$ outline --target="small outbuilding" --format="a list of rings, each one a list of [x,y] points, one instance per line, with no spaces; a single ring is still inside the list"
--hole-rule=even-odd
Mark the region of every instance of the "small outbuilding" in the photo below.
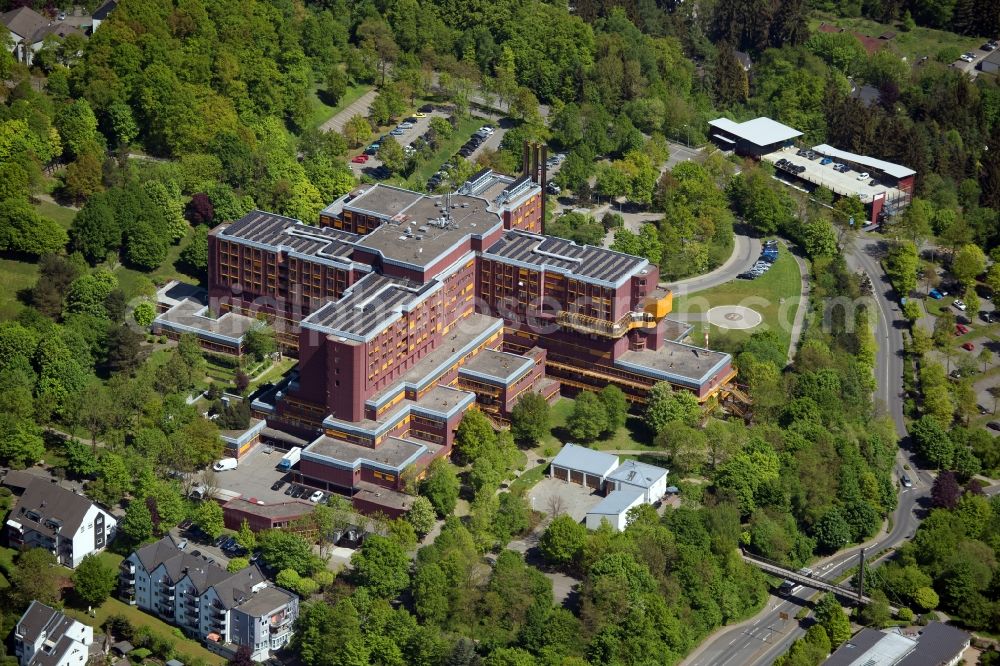
[[[735,122],[727,118],[721,118],[709,121],[711,139],[722,149],[734,151],[739,155],[757,158],[774,152],[792,144],[795,139],[802,136],[802,132],[766,117],[761,117],[740,123]]]
[[[634,507],[645,504],[645,491],[641,488],[633,486],[626,486],[621,490],[616,490],[612,492],[588,512],[585,519],[587,528],[593,530],[598,529],[605,519],[617,531],[622,531],[626,528],[628,511]]]
[[[599,492],[605,492],[607,476],[619,466],[619,458],[614,455],[570,443],[567,443],[554,458],[550,466],[549,473],[550,477],[592,488]]]

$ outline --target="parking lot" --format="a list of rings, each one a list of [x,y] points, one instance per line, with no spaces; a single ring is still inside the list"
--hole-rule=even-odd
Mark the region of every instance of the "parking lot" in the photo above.
[[[985,43],[978,48],[971,50],[962,55],[968,57],[961,57],[950,65],[953,69],[958,69],[974,77],[978,74],[978,66],[982,59],[989,55],[992,51],[996,50],[997,41]],[[988,44],[992,44],[994,48],[990,49],[982,48]]]
[[[234,470],[215,473],[215,484],[218,488],[237,493],[246,498],[255,498],[267,503],[288,501],[289,497],[284,494],[288,485],[277,491],[271,490],[271,486],[279,479],[286,479],[288,473],[279,471],[276,467],[283,453],[277,450],[267,454],[265,446],[257,446],[239,461],[238,467]]]
[[[763,159],[773,164],[783,159],[798,167],[804,167],[804,171],[793,175],[804,180],[824,187],[842,196],[859,196],[862,202],[870,202],[875,194],[885,193],[890,200],[900,197],[902,193],[898,190],[879,183],[871,185],[872,177],[859,180],[860,173],[853,169],[842,173],[833,169],[834,161],[826,165],[821,165],[821,159],[810,159],[796,154],[798,148],[790,147],[763,156]]]
[[[529,500],[533,509],[550,515],[555,514],[569,514],[575,521],[582,522],[589,510],[601,501],[604,497],[587,487],[549,477],[545,477],[530,490]]]
[[[408,116],[413,118],[413,127],[403,130],[402,134],[395,136],[391,135],[391,129],[384,132],[388,136],[392,136],[402,147],[409,145],[428,130],[431,118],[436,117],[448,118],[449,113],[438,109],[426,113],[424,117]],[[371,155],[365,163],[347,162],[357,177],[363,173],[370,176],[383,164],[375,155]]]

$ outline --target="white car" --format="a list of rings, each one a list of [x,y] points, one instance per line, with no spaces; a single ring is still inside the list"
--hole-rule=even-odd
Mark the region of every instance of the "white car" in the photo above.
[[[967,308],[966,304],[961,300],[957,299],[953,301],[952,305],[957,309],[964,312]]]
[[[870,175],[866,172],[862,172],[862,173],[858,175],[857,180],[861,181],[866,180],[870,178]]]
[[[323,491],[316,490],[309,498],[309,501],[316,503],[320,502],[323,499],[324,495]]]
[[[965,62],[971,63],[975,61],[975,57],[973,54],[969,53],[965,53],[960,56],[961,60]]]
[[[489,126],[484,126],[479,129],[477,133],[481,133],[487,136],[492,135],[495,131],[493,127]]]

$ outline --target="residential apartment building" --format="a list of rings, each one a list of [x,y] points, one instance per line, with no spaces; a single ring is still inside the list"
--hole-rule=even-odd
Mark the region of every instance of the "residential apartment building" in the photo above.
[[[33,601],[17,623],[13,633],[14,650],[21,666],[84,666],[89,660],[90,647],[93,643],[93,628],[74,620],[38,601]]]
[[[298,614],[298,596],[270,583],[254,564],[232,574],[201,556],[195,556],[178,548],[169,536],[132,552],[121,564],[119,580],[119,594],[122,600],[181,628],[184,633],[203,642],[207,647],[223,654],[234,652],[240,646],[249,646],[255,661],[265,661],[272,650],[277,650],[290,641],[294,622]]]
[[[72,568],[77,567],[86,555],[102,551],[116,535],[117,520],[86,497],[73,492],[42,478],[37,478],[30,481],[10,513],[6,522],[9,546],[16,548],[43,548],[51,552],[60,564]]]
[[[561,389],[596,389],[617,383],[634,403],[643,403],[652,384],[664,380],[707,401],[730,392],[734,371],[730,355],[682,343],[691,327],[668,319],[673,294],[659,286],[659,270],[646,259],[543,235],[541,185],[527,175],[512,179],[486,169],[475,175],[452,195],[430,196],[382,184],[361,186],[321,211],[319,227],[257,210],[209,234],[209,306],[213,312],[271,316],[283,345],[298,355],[298,367],[252,403],[253,413],[274,428],[308,440],[293,476],[299,483],[348,495],[359,510],[382,510],[394,516],[408,508],[409,496],[402,492],[404,475],[418,476],[432,459],[450,454],[455,429],[465,411],[476,406],[501,425],[525,391],[553,400]]]

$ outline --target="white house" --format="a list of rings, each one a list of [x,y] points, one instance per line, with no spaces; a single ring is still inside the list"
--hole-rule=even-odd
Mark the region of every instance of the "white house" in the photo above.
[[[609,490],[622,490],[628,488],[638,488],[643,490],[645,502],[651,504],[657,502],[666,494],[668,470],[655,466],[633,460],[627,460],[608,475],[607,482]]]
[[[96,31],[102,23],[107,19],[110,14],[117,6],[117,0],[106,0],[92,13],[92,32]]]
[[[591,449],[568,442],[559,452],[551,463],[549,471],[550,477],[590,487],[600,492],[604,491],[607,477],[619,464],[618,456]]]
[[[222,654],[234,652],[237,646],[249,645],[254,661],[265,661],[270,655],[270,651],[279,649],[290,641],[294,622],[298,614],[298,597],[287,590],[272,585],[254,564],[232,574],[203,557],[193,555],[178,548],[169,536],[132,552],[121,564],[119,579],[119,594],[123,600],[180,628],[188,635],[203,641],[206,646]]]
[[[89,650],[93,642],[93,629],[37,601],[33,600],[17,624],[14,631],[15,652],[21,666],[84,666],[89,658]]]
[[[623,489],[613,491],[586,513],[586,528],[593,530],[599,528],[605,519],[617,531],[623,531],[627,525],[627,514],[630,509],[645,504],[645,492],[640,488],[632,486],[627,486]]]
[[[31,480],[6,520],[9,544],[13,547],[39,547],[50,551],[62,565],[72,568],[78,566],[85,556],[103,550],[115,536],[117,524],[116,519],[87,498],[41,478]]]

